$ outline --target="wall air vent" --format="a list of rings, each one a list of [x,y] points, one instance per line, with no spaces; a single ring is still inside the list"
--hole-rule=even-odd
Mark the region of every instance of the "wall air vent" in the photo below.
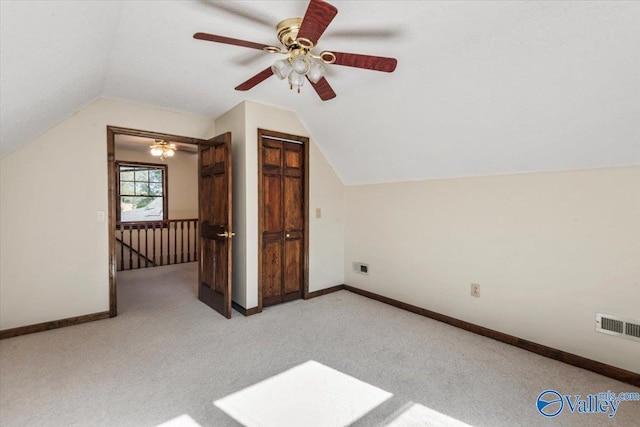
[[[596,331],[612,335],[633,340],[640,342],[640,321],[634,321],[617,316],[599,313],[596,313]]]
[[[638,339],[640,339],[640,324],[635,324],[630,322],[626,322],[625,325],[625,335]]]
[[[369,273],[369,265],[365,263],[359,262],[354,262],[352,263],[353,267],[353,271],[357,272],[358,273],[368,275]]]

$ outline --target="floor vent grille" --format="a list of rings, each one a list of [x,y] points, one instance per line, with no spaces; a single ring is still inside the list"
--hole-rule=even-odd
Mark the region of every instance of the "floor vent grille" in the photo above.
[[[640,342],[640,322],[636,321],[632,321],[618,316],[608,315],[609,314],[596,313],[596,331],[633,340]]]

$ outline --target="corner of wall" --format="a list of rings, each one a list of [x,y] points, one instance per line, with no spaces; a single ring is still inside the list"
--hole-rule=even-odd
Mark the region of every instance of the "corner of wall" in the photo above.
[[[246,169],[246,135],[245,128],[246,106],[244,100],[220,116],[215,121],[215,127],[218,134],[232,132],[232,171],[233,203],[232,228],[236,235],[233,241],[233,256],[232,269],[233,273],[232,300],[244,308],[248,308],[247,303],[247,259],[246,254],[247,250],[246,199],[247,188]]]

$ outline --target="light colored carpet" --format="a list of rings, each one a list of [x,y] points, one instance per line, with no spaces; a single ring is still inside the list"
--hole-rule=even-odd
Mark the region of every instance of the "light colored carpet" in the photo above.
[[[536,411],[536,397],[546,389],[584,396],[606,391],[623,392],[638,391],[633,386],[582,370],[344,291],[305,301],[300,300],[266,309],[263,313],[246,318],[236,312],[229,321],[196,300],[197,267],[194,263],[118,273],[119,317],[0,341],[0,425],[5,426],[155,426],[186,414],[202,426],[232,426],[240,424],[212,403],[311,360],[376,387],[394,395],[353,423],[358,426],[383,426],[394,422],[408,409],[406,420],[431,411],[472,426],[562,425],[589,426],[637,426],[640,419],[640,402],[622,402],[614,419],[601,414],[570,414],[567,410],[549,422]]]

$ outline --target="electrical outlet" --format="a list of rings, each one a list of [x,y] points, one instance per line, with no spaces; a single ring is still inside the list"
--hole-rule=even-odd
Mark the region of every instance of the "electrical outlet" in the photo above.
[[[470,289],[470,294],[471,296],[479,298],[480,296],[480,285],[478,284],[472,283]]]

